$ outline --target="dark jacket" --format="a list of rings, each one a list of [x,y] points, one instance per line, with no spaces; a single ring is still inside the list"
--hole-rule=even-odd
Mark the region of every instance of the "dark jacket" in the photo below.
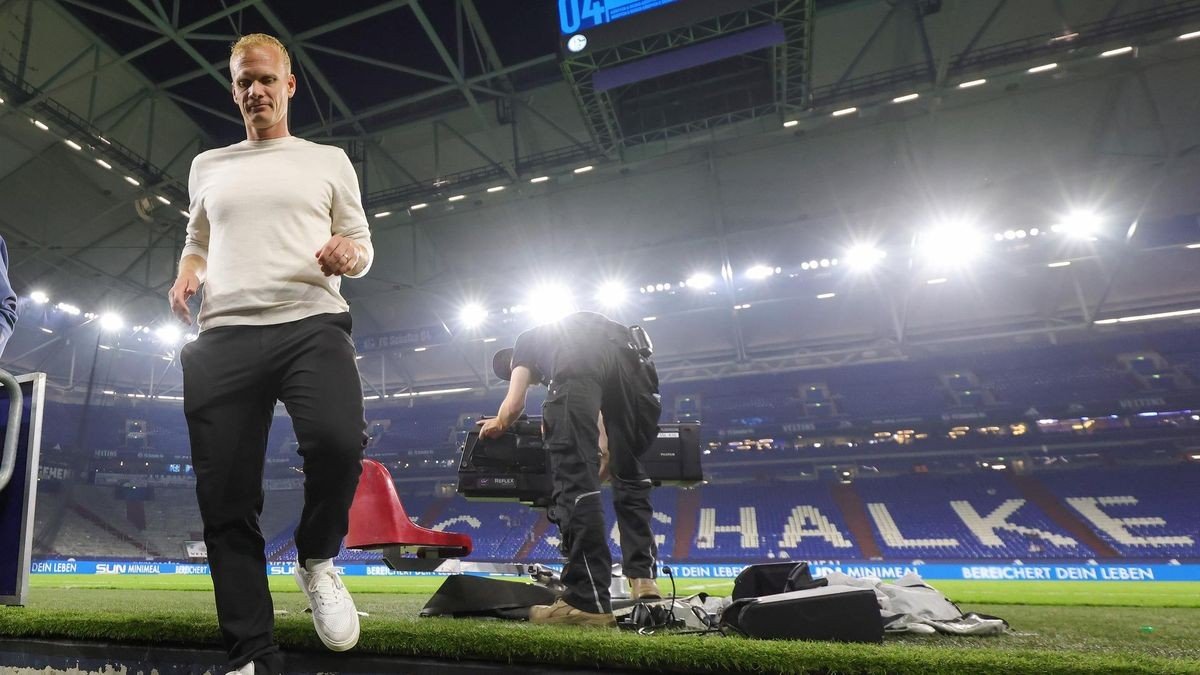
[[[2,355],[5,347],[12,334],[18,318],[18,306],[17,297],[12,288],[8,274],[8,267],[9,261],[7,247],[2,236],[0,238],[0,355]]]

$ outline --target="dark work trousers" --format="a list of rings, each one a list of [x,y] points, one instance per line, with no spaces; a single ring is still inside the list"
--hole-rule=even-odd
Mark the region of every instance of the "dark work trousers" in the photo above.
[[[206,330],[180,352],[184,376],[184,408],[188,424],[196,486],[222,638],[234,668],[255,660],[257,673],[282,671],[282,656],[273,640],[273,605],[267,582],[264,538],[258,522],[264,505],[263,474],[268,435],[276,402],[282,399],[292,420],[304,469],[304,504],[295,537],[300,565],[306,560],[336,557],[348,528],[348,512],[357,487],[366,437],[363,402],[348,313],[318,315],[277,325],[219,327]]]
[[[649,499],[651,483],[639,459],[646,449],[635,440],[630,368],[638,367],[635,360],[614,342],[601,338],[578,342],[571,347],[577,354],[560,356],[572,360],[572,367],[550,383],[549,393],[542,407],[553,480],[553,502],[547,516],[559,527],[563,550],[567,558],[561,578],[566,589],[562,598],[572,606],[588,612],[611,613],[610,586],[612,562],[600,493],[598,414],[602,412],[609,443],[609,466],[625,576],[632,578],[655,578],[657,550],[651,527],[652,509]]]

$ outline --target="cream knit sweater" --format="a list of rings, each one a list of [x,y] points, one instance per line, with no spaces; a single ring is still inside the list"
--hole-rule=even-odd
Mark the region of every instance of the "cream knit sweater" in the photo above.
[[[186,242],[181,256],[198,255],[208,262],[199,322],[201,330],[228,325],[268,325],[294,321],[318,314],[348,311],[348,305],[340,293],[340,276],[324,276],[314,255],[335,233],[362,245],[369,257],[360,277],[370,268],[373,250],[355,170],[343,150],[290,136],[263,141],[246,141],[202,153],[193,160],[189,179],[190,203]]]

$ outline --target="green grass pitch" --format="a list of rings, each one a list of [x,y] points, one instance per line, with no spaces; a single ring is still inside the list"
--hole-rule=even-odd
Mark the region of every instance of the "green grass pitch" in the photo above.
[[[537,626],[513,622],[417,618],[418,611],[443,580],[429,577],[346,577],[360,610],[367,611],[359,651],[383,654],[586,667],[654,670],[659,672],[872,673],[1200,673],[1200,582],[1014,582],[958,581],[930,582],[969,611],[998,615],[1012,623],[1013,633],[1002,637],[888,636],[882,646],[789,641],[773,642],[711,636],[636,635],[623,632]],[[210,581],[204,576],[34,576],[27,608],[0,608],[0,637],[56,637],[127,642],[189,645],[218,643]],[[271,577],[279,641],[290,650],[322,649],[304,609],[305,602],[289,577]],[[731,581],[680,581],[680,596],[702,591],[716,596],[730,593]]]

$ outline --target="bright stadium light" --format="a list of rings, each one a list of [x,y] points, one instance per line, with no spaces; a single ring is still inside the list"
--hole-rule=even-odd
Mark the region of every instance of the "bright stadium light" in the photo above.
[[[775,268],[766,265],[758,264],[748,268],[745,274],[748,279],[759,280],[765,279],[775,274]]]
[[[182,337],[182,330],[175,323],[164,323],[155,330],[155,334],[158,340],[164,344],[169,345],[174,345],[178,343]]]
[[[628,295],[628,291],[624,285],[616,281],[606,281],[597,288],[595,295],[595,300],[601,305],[607,308],[617,308],[624,304]]]
[[[846,253],[843,259],[854,271],[865,271],[872,268],[886,257],[886,252],[871,245],[867,244],[852,246]]]
[[[488,310],[478,303],[469,303],[460,309],[459,314],[459,321],[461,325],[467,328],[474,328],[482,324],[488,318]]]
[[[43,291],[39,290],[35,290],[29,295],[32,301],[37,304],[46,304],[49,300],[49,296]]]
[[[556,321],[576,310],[574,299],[570,290],[564,286],[556,284],[548,284],[539,287],[531,294],[527,303],[529,311],[535,323],[539,325]]]
[[[121,330],[124,326],[124,321],[122,317],[116,313],[108,312],[101,315],[99,319],[99,323],[102,330],[110,332],[116,332]]]
[[[82,311],[76,306],[69,303],[61,302],[56,305],[56,309],[72,316],[78,316]]]
[[[1089,240],[1094,239],[1100,228],[1101,219],[1096,213],[1086,210],[1073,210],[1050,228],[1053,232],[1064,234],[1073,238]]]
[[[715,279],[709,274],[702,272],[697,272],[690,276],[686,281],[687,287],[699,290],[705,290],[709,288],[715,283]]]
[[[983,241],[979,232],[965,224],[937,226],[919,234],[917,242],[918,248],[927,262],[937,265],[956,265],[968,262],[980,254]]]

